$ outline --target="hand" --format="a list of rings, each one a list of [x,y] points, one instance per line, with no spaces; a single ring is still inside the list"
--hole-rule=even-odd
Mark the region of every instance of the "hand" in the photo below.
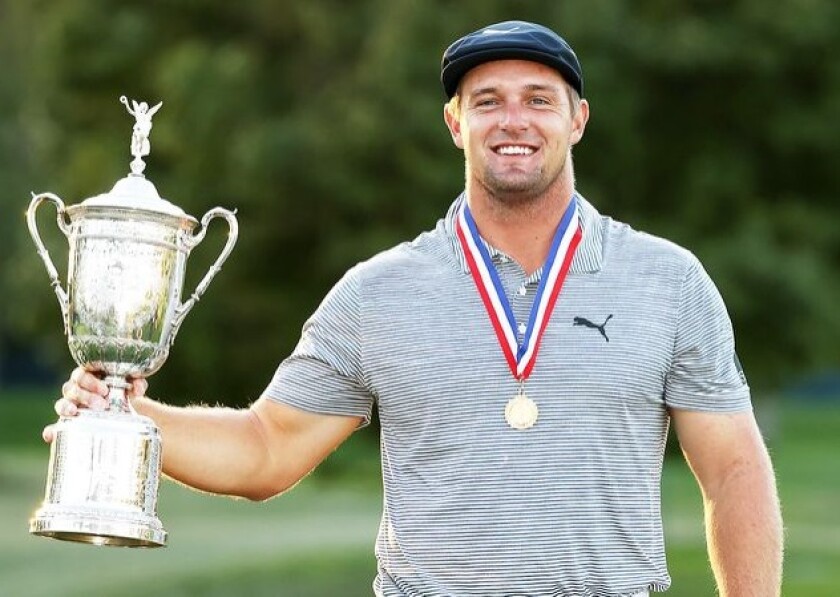
[[[62,397],[55,403],[54,407],[57,414],[62,417],[68,417],[75,416],[81,407],[100,411],[108,409],[108,386],[93,373],[79,367],[72,372],[69,380],[62,385]],[[143,396],[148,386],[147,380],[140,378],[130,379],[131,387],[126,390],[126,395],[131,398]],[[55,438],[54,425],[48,425],[42,432],[43,439],[49,443]]]

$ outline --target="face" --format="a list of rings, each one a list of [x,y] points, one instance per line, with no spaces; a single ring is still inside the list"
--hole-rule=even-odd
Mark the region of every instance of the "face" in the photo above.
[[[538,197],[561,185],[571,146],[581,139],[588,116],[588,106],[583,99],[575,112],[570,103],[565,81],[556,70],[535,62],[515,60],[502,60],[482,64],[469,71],[460,82],[460,111],[457,115],[448,108],[445,112],[445,118],[456,146],[464,150],[466,162],[468,188],[476,184],[493,197],[505,201],[516,201]]]

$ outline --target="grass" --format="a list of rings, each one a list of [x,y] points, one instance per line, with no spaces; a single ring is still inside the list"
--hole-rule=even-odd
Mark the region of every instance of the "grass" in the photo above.
[[[53,404],[60,394],[60,388],[46,389],[30,389],[10,391],[0,391],[0,450],[8,448],[17,449],[24,447],[36,448],[41,446],[41,429],[48,423],[55,419],[56,415],[53,409]]]
[[[28,451],[3,453],[0,459],[3,483],[0,487],[0,595],[28,596],[55,595],[71,597],[86,595],[132,596],[147,595],[369,595],[375,566],[372,549],[380,510],[380,500],[376,491],[323,486],[315,480],[306,481],[285,497],[262,504],[203,496],[168,481],[162,486],[159,502],[159,515],[170,535],[167,549],[132,550],[94,547],[29,536],[26,522],[42,497],[47,454]],[[340,579],[342,590],[335,588]]]
[[[381,506],[381,493],[370,438],[354,438],[329,460],[326,467],[287,495],[262,505],[201,495],[169,482],[162,484],[159,515],[170,534],[169,548],[153,550],[101,549],[29,536],[26,522],[43,495],[48,449],[40,443],[40,428],[51,419],[49,391],[11,398],[0,395],[0,595],[18,597],[103,595],[126,597],[154,594],[168,597],[223,596],[231,595],[317,597],[370,595],[375,568],[373,547]],[[774,419],[771,446],[785,513],[788,546],[783,594],[788,597],[833,597],[840,594],[840,466],[836,448],[840,430],[840,409],[783,408]],[[705,553],[699,492],[685,464],[678,458],[668,460],[663,478],[663,508],[669,564],[674,583],[668,594],[678,597],[708,597],[715,592]]]

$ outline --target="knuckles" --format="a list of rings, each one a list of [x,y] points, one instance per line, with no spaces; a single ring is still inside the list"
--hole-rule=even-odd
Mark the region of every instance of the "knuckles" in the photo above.
[[[95,410],[108,410],[107,389],[103,383],[95,374],[85,370],[81,367],[77,367],[71,374],[68,380],[62,384],[61,389],[62,397],[55,403],[54,408],[58,416],[73,416],[77,414],[80,407]],[[143,378],[131,379],[131,385],[126,392],[132,398],[144,396],[148,386],[147,380]],[[44,434],[48,434],[50,427],[44,429]]]

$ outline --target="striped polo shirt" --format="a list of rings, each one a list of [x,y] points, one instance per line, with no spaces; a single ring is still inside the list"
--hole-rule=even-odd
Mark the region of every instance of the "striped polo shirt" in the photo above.
[[[307,411],[369,418],[375,405],[380,421],[384,506],[376,544],[378,573],[373,586],[377,596],[506,596],[626,596],[669,588],[660,511],[660,481],[670,408],[726,413],[751,409],[749,390],[736,358],[731,323],[719,293],[697,259],[689,251],[604,216],[579,195],[583,235],[524,390],[539,406],[539,419],[531,429],[515,430],[505,422],[505,405],[518,391],[455,234],[455,219],[463,194],[434,229],[349,269],[303,327],[302,336],[292,355],[280,364],[265,394],[270,398]],[[488,246],[517,322],[527,322],[541,272],[528,275],[511,258]]]

